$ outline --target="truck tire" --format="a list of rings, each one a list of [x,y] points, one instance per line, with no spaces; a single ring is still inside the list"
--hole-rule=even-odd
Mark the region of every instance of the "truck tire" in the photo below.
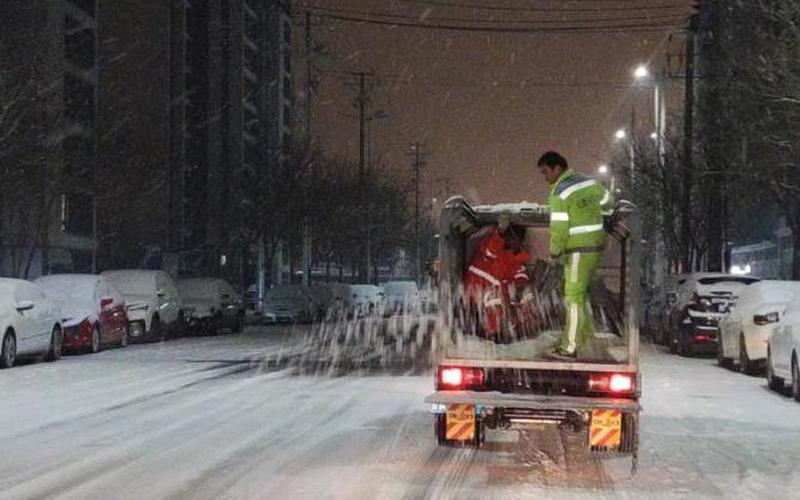
[[[457,447],[470,447],[477,448],[481,447],[484,441],[485,433],[484,425],[478,418],[476,421],[476,426],[474,438],[468,441],[462,441],[446,440],[446,415],[442,414],[436,414],[434,420],[434,430],[438,446]]]

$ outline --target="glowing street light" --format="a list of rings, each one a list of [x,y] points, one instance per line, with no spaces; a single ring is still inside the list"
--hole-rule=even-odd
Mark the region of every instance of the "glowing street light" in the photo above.
[[[658,139],[658,135],[657,132],[653,132],[650,134],[650,138],[653,140],[657,140]]]
[[[644,64],[637,66],[633,73],[636,80],[641,80],[645,79],[649,77],[649,71],[648,69]]]
[[[608,165],[604,164],[601,164],[598,168],[598,172],[600,175],[604,175],[608,174]]]
[[[620,129],[615,132],[615,139],[619,141],[623,140],[627,137],[627,133],[625,129]]]

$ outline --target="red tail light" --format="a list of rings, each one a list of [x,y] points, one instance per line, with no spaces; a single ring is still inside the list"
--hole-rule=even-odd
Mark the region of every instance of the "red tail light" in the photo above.
[[[711,339],[710,338],[708,335],[702,334],[697,334],[695,335],[694,336],[694,340],[698,342],[707,342]]]
[[[483,385],[484,379],[484,374],[483,370],[479,368],[459,367],[440,367],[438,371],[437,383],[437,387],[441,388],[454,390],[459,389],[477,388]]]
[[[614,373],[612,374],[591,374],[589,380],[589,390],[597,392],[618,393],[616,394],[631,393],[634,391],[634,375],[630,374]]]

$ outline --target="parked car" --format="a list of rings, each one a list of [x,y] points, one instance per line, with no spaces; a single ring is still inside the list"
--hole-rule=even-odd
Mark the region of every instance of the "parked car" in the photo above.
[[[304,323],[309,323],[323,318],[325,313],[323,305],[312,292],[309,287],[302,285],[287,284],[274,286],[266,293],[264,303],[263,321],[268,324],[281,323],[285,324]]]
[[[398,314],[406,314],[412,312],[419,312],[421,308],[420,292],[415,281],[391,281],[384,283],[383,288],[385,296],[385,314],[389,315]]]
[[[760,281],[745,288],[740,294],[739,298],[726,317],[720,321],[720,341],[718,359],[720,366],[734,367],[738,361],[738,367],[743,373],[752,374],[766,366],[767,352],[767,342],[770,332],[780,321],[788,305],[800,300],[800,282],[786,281]]]
[[[351,307],[350,314],[354,317],[370,316],[374,314],[382,315],[384,302],[384,293],[382,289],[375,285],[361,284],[350,285],[351,299]]]
[[[244,306],[240,296],[226,280],[215,278],[191,278],[177,280],[177,286],[184,308],[188,328],[193,330],[213,333],[217,333],[221,330],[226,329],[236,333],[242,331],[244,322]]]
[[[678,282],[674,304],[668,312],[669,329],[667,333],[667,342],[672,352],[678,352],[684,355],[691,355],[699,353],[716,354],[718,345],[719,322],[728,312],[729,308],[736,300],[745,287],[761,280],[757,278],[719,273],[694,273],[681,278]]]
[[[57,274],[38,278],[34,282],[61,311],[64,347],[67,350],[81,350],[97,353],[103,346],[116,345],[124,347],[128,345],[128,318],[123,297],[107,277],[89,274]]]
[[[339,283],[321,283],[312,285],[311,290],[317,300],[321,303],[325,313],[325,318],[334,320],[345,317],[352,306],[351,292],[348,285]]]
[[[157,270],[113,270],[103,272],[101,275],[111,280],[118,291],[122,294],[126,304],[126,309],[129,319],[129,337],[132,342],[163,339],[168,335],[174,336],[180,333],[183,323],[182,302],[177,288],[173,280],[167,273]]]
[[[779,313],[774,312],[768,313],[766,319],[775,323],[768,337],[767,350],[767,362],[766,375],[769,388],[776,391],[784,391],[786,382],[790,382],[791,394],[796,401],[800,402],[800,308],[795,301],[786,311],[782,318]]]
[[[29,281],[5,278],[0,278],[0,330],[2,337],[0,344],[0,368],[12,367],[19,358],[44,355],[45,360],[54,361],[61,357],[63,342],[60,318],[61,314],[57,306],[52,303],[37,286]]]

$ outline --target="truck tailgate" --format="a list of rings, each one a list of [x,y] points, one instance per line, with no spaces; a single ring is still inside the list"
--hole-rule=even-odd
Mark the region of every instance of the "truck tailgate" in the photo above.
[[[496,392],[461,391],[438,391],[424,398],[427,404],[468,404],[482,407],[544,409],[556,409],[582,411],[589,411],[595,409],[614,409],[626,412],[638,412],[641,408],[637,400],[624,398],[604,398],[561,396],[552,396],[529,394],[512,394]]]

